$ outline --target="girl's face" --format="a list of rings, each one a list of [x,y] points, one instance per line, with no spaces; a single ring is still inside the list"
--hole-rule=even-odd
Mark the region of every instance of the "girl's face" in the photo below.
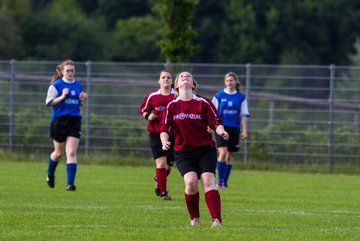
[[[226,89],[230,90],[234,90],[236,85],[236,81],[234,77],[232,76],[227,76],[224,81]]]
[[[66,80],[73,80],[74,78],[75,70],[75,66],[71,65],[65,65],[63,68],[62,72],[63,76]]]
[[[188,72],[183,72],[179,74],[176,88],[186,87],[187,89],[190,88],[195,88],[192,75]]]
[[[161,72],[158,82],[159,83],[161,87],[170,87],[172,84],[172,78],[170,73],[168,72],[162,71],[164,72]]]

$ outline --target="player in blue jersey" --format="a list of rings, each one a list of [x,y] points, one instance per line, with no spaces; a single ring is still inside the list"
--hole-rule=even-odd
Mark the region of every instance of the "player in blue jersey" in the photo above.
[[[232,166],[232,159],[233,153],[239,151],[239,136],[241,132],[241,139],[243,140],[247,139],[247,119],[250,115],[249,114],[246,96],[239,91],[241,86],[236,74],[233,72],[229,72],[224,77],[225,88],[222,90],[216,93],[212,100],[213,103],[217,109],[226,131],[229,135],[229,139],[225,140],[219,135],[215,134],[218,151],[218,157],[217,168],[218,172],[217,187],[222,188],[228,187],[228,181]]]
[[[67,163],[66,166],[67,179],[66,190],[71,191],[76,191],[76,186],[74,185],[77,168],[77,151],[81,134],[81,120],[80,107],[81,103],[87,99],[87,94],[83,92],[81,83],[74,79],[75,71],[75,63],[70,60],[66,60],[56,67],[56,73],[51,77],[50,86],[48,90],[46,101],[45,100],[47,106],[52,106],[52,112],[50,128],[50,135],[53,140],[54,149],[49,158],[46,180],[49,187],[54,189],[55,185],[55,171],[61,156],[66,152]]]

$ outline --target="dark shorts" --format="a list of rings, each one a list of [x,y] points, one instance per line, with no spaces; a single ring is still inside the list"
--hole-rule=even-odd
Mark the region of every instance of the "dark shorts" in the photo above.
[[[197,149],[190,152],[175,152],[175,160],[178,170],[183,177],[187,173],[193,171],[197,173],[199,180],[202,173],[208,172],[215,173],[217,161],[217,156],[216,149],[210,146],[206,146]]]
[[[70,136],[72,137],[79,138],[80,140],[81,132],[81,117],[76,117],[68,115],[67,115],[56,118],[50,125],[50,137],[56,141],[61,143],[65,142],[66,138]]]
[[[229,139],[228,140],[224,140],[222,137],[215,133],[215,136],[217,147],[227,147],[229,152],[238,152],[240,148],[239,141],[239,133],[237,128],[232,127],[228,127],[224,126],[226,132],[227,131],[229,135]]]
[[[165,156],[167,157],[167,163],[169,166],[173,166],[174,160],[174,148],[175,136],[169,136],[169,140],[171,143],[171,145],[170,150],[166,151],[165,152],[162,148],[162,145],[159,133],[150,133],[149,135],[150,141],[150,145],[154,159]]]

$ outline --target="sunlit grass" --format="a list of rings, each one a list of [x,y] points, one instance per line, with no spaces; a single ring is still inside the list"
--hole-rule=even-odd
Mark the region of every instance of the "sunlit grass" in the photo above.
[[[175,167],[169,178],[169,190],[173,200],[164,201],[154,195],[153,186],[154,167],[107,166],[79,164],[76,182],[78,190],[74,192],[65,192],[65,166],[63,162],[58,166],[55,189],[48,188],[45,182],[46,162],[12,162],[0,160],[0,240],[223,240],[360,240],[360,180],[359,176],[343,175],[301,174],[281,172],[244,171],[234,170],[230,178],[230,188],[220,190],[223,210],[223,228],[215,230],[211,228],[211,219],[204,201],[204,194],[200,194],[201,214],[201,227],[191,228],[184,200],[183,182]]]

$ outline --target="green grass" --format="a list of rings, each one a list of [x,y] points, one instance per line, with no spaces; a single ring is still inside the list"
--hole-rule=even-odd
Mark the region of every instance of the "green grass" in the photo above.
[[[168,186],[173,200],[164,201],[154,195],[152,178],[154,173],[154,167],[144,167],[85,165],[80,163],[76,181],[78,190],[74,192],[65,192],[65,166],[63,162],[58,166],[55,189],[49,189],[45,182],[46,160],[42,163],[0,161],[0,240],[156,240],[219,240],[223,241],[234,240],[360,240],[360,176],[340,175],[306,174],[279,172],[244,171],[234,170],[230,178],[230,189],[220,189],[224,227],[220,229],[211,229],[211,219],[205,204],[202,191],[200,196],[201,226],[195,228],[191,227],[184,200],[183,183],[175,167],[171,173]]]

